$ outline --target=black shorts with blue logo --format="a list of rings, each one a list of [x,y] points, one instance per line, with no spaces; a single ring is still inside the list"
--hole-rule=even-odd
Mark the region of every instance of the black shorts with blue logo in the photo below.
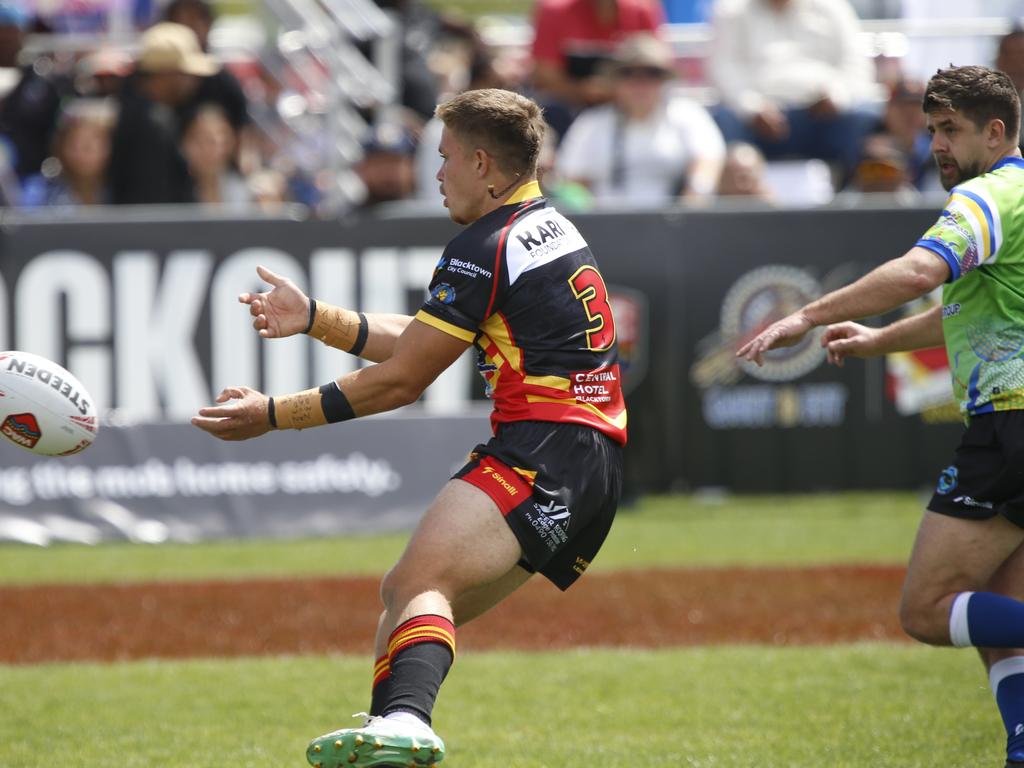
[[[480,488],[494,500],[520,544],[524,555],[519,565],[531,572],[539,572],[564,591],[585,571],[600,548],[613,522],[622,488],[622,447],[598,430],[579,424],[535,421],[520,421],[500,425],[496,435],[488,443],[476,446],[468,463],[452,476]]]
[[[936,490],[927,506],[930,511],[959,518],[981,520],[1001,515],[1017,525],[1024,528],[1024,410],[1011,410],[973,416],[956,450],[953,463],[940,474]]]

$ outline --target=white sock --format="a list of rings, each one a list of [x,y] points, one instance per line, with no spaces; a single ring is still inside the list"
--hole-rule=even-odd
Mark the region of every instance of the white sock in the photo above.
[[[961,592],[955,598],[951,607],[949,621],[949,629],[951,641],[954,646],[959,648],[970,647],[972,643],[969,630],[967,616],[967,609],[970,598],[974,592]]]
[[[405,711],[397,711],[385,715],[385,719],[416,726],[430,728],[428,724],[413,713]]]

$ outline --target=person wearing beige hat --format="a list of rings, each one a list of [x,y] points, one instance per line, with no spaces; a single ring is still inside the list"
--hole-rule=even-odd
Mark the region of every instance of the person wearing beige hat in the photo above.
[[[142,34],[133,76],[126,83],[119,100],[119,117],[114,133],[110,172],[112,202],[120,204],[158,204],[195,202],[195,194],[187,163],[180,149],[181,124],[176,110],[193,96],[202,78],[218,71],[220,63],[202,51],[195,33],[184,25],[165,22],[155,25]]]
[[[698,103],[672,92],[670,84],[675,73],[671,49],[656,36],[639,33],[624,40],[616,50],[607,72],[613,83],[613,102],[583,111],[571,125],[559,149],[556,166],[562,177],[587,186],[597,200],[632,206],[661,206],[675,202],[680,197],[693,201],[713,194],[725,155],[725,142],[709,113]]]
[[[227,117],[234,131],[244,143],[251,145],[257,140],[250,134],[250,119],[247,99],[241,84],[228,67],[220,67],[214,74],[202,77],[199,86],[189,100],[177,108],[180,125],[189,125],[199,111],[212,104],[220,108]],[[184,25],[195,33],[201,50],[208,53],[210,33],[216,21],[216,10],[210,0],[169,0],[163,11],[163,20]],[[237,161],[240,148],[236,146],[232,151]],[[246,152],[258,152],[254,146],[248,146]]]
[[[212,75],[220,69],[220,65],[215,58],[202,51],[196,33],[185,25],[172,22],[160,22],[144,32],[140,40],[140,50],[136,64],[137,71],[148,74],[161,74],[174,73],[199,77]]]

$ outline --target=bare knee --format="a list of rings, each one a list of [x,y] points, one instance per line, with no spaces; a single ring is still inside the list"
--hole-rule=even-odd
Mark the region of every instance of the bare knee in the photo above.
[[[949,629],[949,598],[945,597],[936,600],[904,597],[900,604],[899,617],[901,626],[904,632],[914,639],[930,645],[943,646],[951,645]]]
[[[446,579],[440,574],[413,568],[403,568],[398,564],[384,575],[381,583],[380,594],[385,610],[394,614],[400,613],[414,601],[418,603],[425,599],[432,604],[438,600],[449,602],[452,590]]]

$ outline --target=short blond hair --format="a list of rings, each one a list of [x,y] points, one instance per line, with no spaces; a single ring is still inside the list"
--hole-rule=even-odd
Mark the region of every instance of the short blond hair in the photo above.
[[[515,92],[499,89],[481,89],[467,91],[438,106],[434,113],[460,140],[485,151],[494,158],[501,172],[526,176],[535,174],[546,128],[541,108],[536,102]]]

